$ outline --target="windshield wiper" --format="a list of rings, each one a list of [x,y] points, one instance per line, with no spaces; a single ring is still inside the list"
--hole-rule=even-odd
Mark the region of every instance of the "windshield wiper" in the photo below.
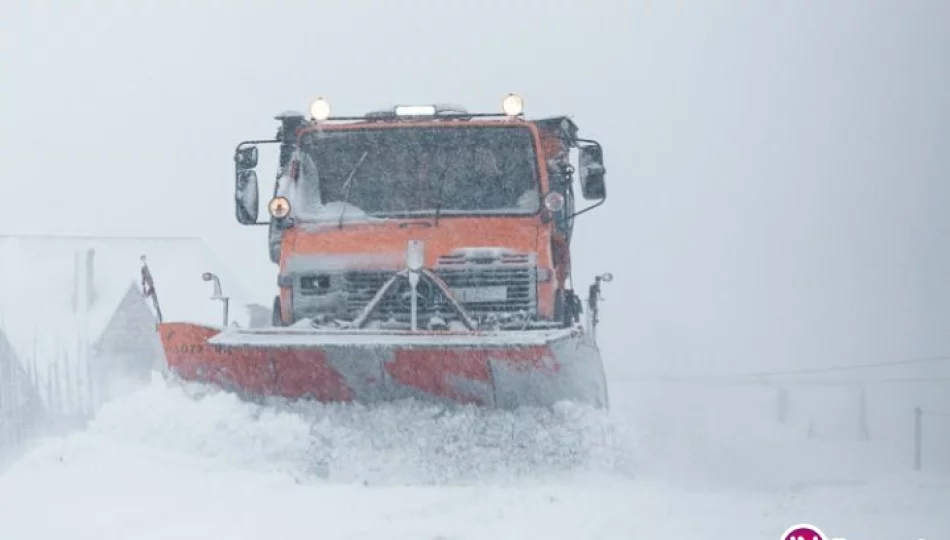
[[[437,228],[442,204],[442,198],[445,175],[449,168],[448,162],[440,174],[438,181],[438,189],[437,204],[435,210],[434,220],[434,224]]]
[[[356,164],[350,172],[343,186],[344,192],[343,205],[339,219],[339,229],[343,229],[344,215],[346,208],[350,186],[353,178],[356,171],[368,154],[368,151],[364,151],[362,155]]]

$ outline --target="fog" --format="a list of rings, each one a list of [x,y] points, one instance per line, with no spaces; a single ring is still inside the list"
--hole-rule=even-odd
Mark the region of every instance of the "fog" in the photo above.
[[[0,19],[0,68],[3,74],[0,144],[5,180],[0,183],[0,233],[201,236],[244,273],[246,283],[268,306],[276,285],[262,229],[240,227],[234,220],[232,148],[240,140],[271,137],[277,128],[273,115],[288,109],[304,110],[312,98],[324,95],[338,114],[356,114],[398,103],[453,102],[475,110],[495,111],[508,91],[524,95],[527,117],[572,114],[583,135],[604,145],[608,195],[606,205],[579,218],[574,239],[576,287],[585,289],[595,272],[612,271],[616,279],[605,287],[601,335],[611,377],[620,380],[665,373],[722,374],[860,364],[950,354],[950,261],[944,241],[950,231],[950,62],[950,4],[944,1],[662,2],[487,1],[463,5],[431,0],[392,3],[346,2],[190,2],[140,3],[94,0],[79,4],[6,0]],[[882,376],[933,376],[940,364],[889,371]]]

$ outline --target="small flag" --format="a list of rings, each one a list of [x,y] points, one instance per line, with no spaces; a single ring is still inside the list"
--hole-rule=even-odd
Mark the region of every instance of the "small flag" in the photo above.
[[[162,315],[153,279],[146,262],[146,255],[141,256],[142,265],[141,269],[142,285],[142,292],[143,296],[151,298],[159,323],[162,323]]]

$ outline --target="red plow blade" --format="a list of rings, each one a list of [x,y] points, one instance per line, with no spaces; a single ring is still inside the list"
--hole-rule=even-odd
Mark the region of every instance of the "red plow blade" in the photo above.
[[[170,369],[183,380],[210,383],[243,395],[317,400],[323,402],[358,402],[365,403],[411,399],[472,404],[495,408],[511,408],[523,406],[550,406],[566,400],[601,408],[607,408],[607,390],[600,353],[581,328],[485,332],[350,330],[279,328],[255,329],[220,329],[185,323],[161,323],[160,332]]]

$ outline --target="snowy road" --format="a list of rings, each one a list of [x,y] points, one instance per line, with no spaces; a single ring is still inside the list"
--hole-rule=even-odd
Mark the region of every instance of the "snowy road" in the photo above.
[[[847,484],[778,489],[728,489],[717,485],[689,486],[633,466],[633,476],[602,449],[585,454],[603,426],[573,410],[561,413],[568,430],[540,416],[458,414],[433,417],[431,409],[402,412],[388,408],[371,418],[363,412],[312,408],[291,410],[246,405],[219,393],[192,400],[180,389],[157,380],[151,386],[107,406],[88,430],[63,439],[44,441],[0,477],[0,540],[113,539],[411,538],[415,539],[538,538],[560,539],[701,538],[778,539],[785,527],[800,522],[813,522],[831,536],[865,540],[945,538],[950,530],[950,481],[904,476]],[[528,437],[539,450],[530,456],[522,450]],[[570,434],[586,433],[586,442],[567,443]],[[494,449],[485,445],[486,437],[507,441]],[[495,473],[477,484],[474,479],[478,471]],[[555,472],[570,461],[573,471]],[[537,473],[513,475],[530,467]],[[623,446],[624,454],[640,451]]]

